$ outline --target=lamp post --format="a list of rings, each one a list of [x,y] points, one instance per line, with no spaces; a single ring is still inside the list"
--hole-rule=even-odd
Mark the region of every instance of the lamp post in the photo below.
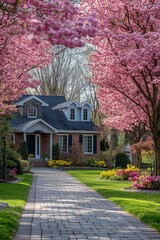
[[[3,146],[3,179],[5,182],[6,165],[6,144],[7,138],[5,135],[3,138],[2,136]]]

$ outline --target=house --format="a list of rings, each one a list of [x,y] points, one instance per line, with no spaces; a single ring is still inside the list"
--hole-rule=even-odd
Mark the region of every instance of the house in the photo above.
[[[30,95],[24,95],[14,103],[17,108],[17,112],[15,112],[14,116],[10,123],[11,127],[12,139],[18,149],[21,142],[24,140],[27,142],[29,156],[35,159],[42,159],[46,153],[52,158],[52,145],[57,143],[59,144],[60,152],[63,154],[68,154],[70,151],[73,144],[78,146],[80,144],[86,157],[98,157],[100,152],[100,133],[99,129],[90,119],[90,113],[93,108],[91,104],[86,101],[80,104],[74,101],[68,101],[62,96],[52,96]]]

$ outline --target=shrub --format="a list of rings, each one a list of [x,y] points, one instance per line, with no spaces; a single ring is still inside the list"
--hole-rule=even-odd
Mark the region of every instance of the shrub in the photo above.
[[[22,164],[23,169],[23,173],[24,171],[25,173],[29,171],[30,169],[30,162],[28,160],[24,160],[20,159],[21,164]]]
[[[77,166],[80,165],[78,166],[85,164],[83,163],[84,161],[84,155],[82,150],[82,146],[80,144],[76,145],[74,143],[70,149],[70,152],[67,157],[67,160],[72,162],[73,166]]]
[[[6,167],[10,169],[14,168],[12,167],[17,167],[17,163],[12,160],[7,159],[6,163]]]
[[[28,158],[28,149],[26,141],[22,141],[22,144],[21,142],[19,152],[23,159],[27,160]]]
[[[93,158],[89,158],[86,162],[86,166],[91,167],[96,167],[97,165],[96,160]]]
[[[133,181],[132,187],[136,189],[141,189],[156,190],[160,189],[160,176],[157,177],[153,176],[142,176],[140,177],[135,177],[134,179],[134,183]]]
[[[128,156],[124,153],[117,153],[115,157],[115,167],[119,167],[126,168],[128,163],[129,164],[130,164],[130,160]]]
[[[58,143],[54,145],[53,143],[52,150],[52,158],[56,160],[59,160],[60,156],[60,152],[59,145]]]
[[[60,160],[48,160],[47,163],[49,167],[59,168],[60,167],[64,167],[71,166],[71,162],[70,161]]]
[[[17,174],[23,174],[23,169],[22,165],[20,161],[21,157],[20,154],[15,151],[11,149],[8,149],[7,152],[7,161],[10,160],[14,162],[15,162],[17,170]]]

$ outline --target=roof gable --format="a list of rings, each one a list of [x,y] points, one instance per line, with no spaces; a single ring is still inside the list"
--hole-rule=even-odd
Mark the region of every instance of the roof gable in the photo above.
[[[81,103],[80,106],[83,107],[86,105],[87,105],[91,108],[89,109],[93,109],[93,105],[88,102],[89,101],[85,101]]]
[[[48,104],[37,97],[32,95],[30,96],[29,96],[25,98],[20,101],[15,103],[15,106],[21,106],[25,103],[33,99],[41,103],[43,107],[44,106],[50,106]]]
[[[37,119],[25,125],[22,129],[24,131],[25,131],[29,128],[37,124],[38,123],[42,123],[46,126],[52,130],[54,130],[56,132],[58,131],[52,126],[43,120],[41,119]]]
[[[93,109],[92,103],[91,105],[88,101],[85,101],[79,104],[77,102],[73,101],[69,101],[67,102],[63,102],[65,103],[58,104],[51,109],[55,110],[58,109],[62,109],[70,107],[70,105],[75,104],[77,108],[81,108],[86,105],[87,105],[91,108],[89,109]]]

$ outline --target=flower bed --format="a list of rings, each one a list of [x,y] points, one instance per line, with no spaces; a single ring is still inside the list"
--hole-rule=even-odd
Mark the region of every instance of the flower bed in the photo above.
[[[106,163],[102,160],[98,161],[95,161],[95,162],[98,168],[99,167],[106,167]]]
[[[100,175],[100,178],[112,180],[134,180],[134,177],[139,177],[140,173],[140,170],[134,166],[130,165],[129,166],[128,164],[126,169],[121,169],[115,170],[115,169],[108,171],[102,171]]]
[[[90,158],[88,160],[81,162],[77,162],[76,166],[72,161],[67,160],[69,161],[63,160],[53,160],[49,159],[47,162],[48,166],[51,167],[59,168],[60,167],[72,167],[70,166],[77,167],[89,167],[104,168],[106,167],[106,163],[102,160],[98,161],[94,159]]]
[[[145,189],[150,190],[160,190],[160,176],[154,177],[156,176],[141,176],[139,177],[134,177],[134,181],[132,185],[133,189],[142,189],[147,190]]]
[[[68,166],[66,167],[71,166],[71,161],[59,160],[48,160],[47,163],[49,167],[59,168],[60,167],[65,167]]]

